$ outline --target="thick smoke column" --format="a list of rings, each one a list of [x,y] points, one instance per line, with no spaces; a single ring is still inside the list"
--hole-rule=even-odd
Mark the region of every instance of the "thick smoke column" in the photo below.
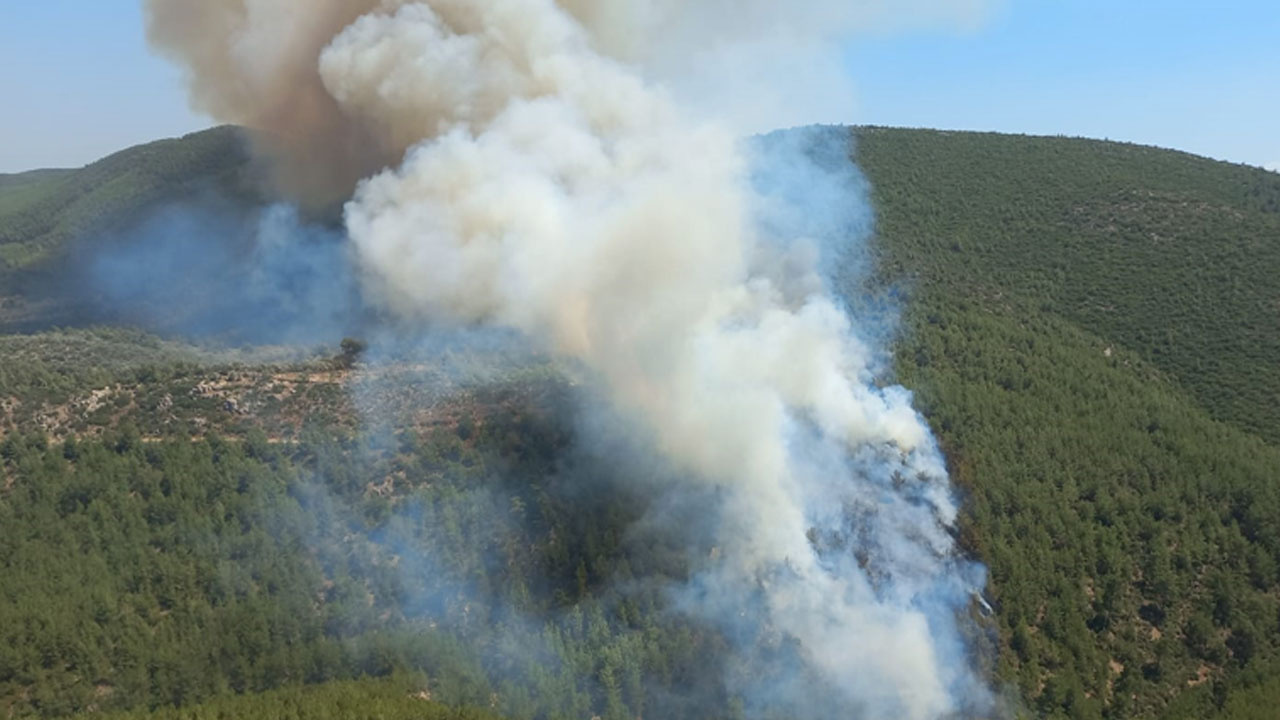
[[[853,104],[837,39],[849,33],[933,22],[971,24],[982,18],[991,0],[797,0],[787,3],[763,0],[547,0],[526,12],[553,11],[571,17],[596,53],[624,62],[643,79],[674,91],[684,107],[696,107],[755,132],[783,125],[846,120]],[[459,108],[418,116],[405,129],[370,123],[367,113],[335,99],[318,70],[318,58],[341,31],[362,15],[390,13],[411,3],[400,0],[143,0],[148,13],[148,36],[154,48],[186,68],[193,108],[216,118],[260,131],[255,140],[274,163],[281,190],[312,205],[345,200],[358,180],[399,161],[410,146],[456,121]],[[485,22],[486,3],[443,0],[424,4],[454,21]],[[407,67],[370,93],[396,94]],[[427,70],[423,62],[444,61],[434,72],[449,66],[453,59],[438,55],[413,59],[419,70]],[[398,52],[384,45],[367,63],[387,62]],[[461,35],[471,35],[475,25],[458,26]],[[425,100],[412,109],[420,112],[434,104]],[[461,87],[476,80],[452,78]],[[446,91],[440,102],[457,95]]]
[[[680,65],[774,42],[815,47],[877,14],[874,4],[585,0],[349,0],[150,0],[153,39],[189,64],[196,104],[220,117],[265,129],[295,193],[332,193],[366,172],[396,163],[360,182],[344,213],[369,296],[405,318],[513,327],[584,369],[614,409],[693,482],[713,488],[721,499],[714,557],[697,559],[694,585],[677,594],[683,609],[732,626],[732,608],[751,602],[758,634],[786,637],[805,667],[843,694],[843,704],[857,717],[924,719],[984,706],[985,691],[964,658],[956,621],[974,584],[947,531],[956,515],[939,451],[905,390],[875,385],[876,353],[864,344],[817,269],[816,213],[838,218],[845,208],[807,208],[803,228],[774,212],[755,187],[733,124],[717,121],[707,103],[686,100],[707,82],[695,69],[676,79]],[[769,175],[782,184],[804,183],[817,196],[848,181],[851,164],[819,162],[800,153],[765,153]]]

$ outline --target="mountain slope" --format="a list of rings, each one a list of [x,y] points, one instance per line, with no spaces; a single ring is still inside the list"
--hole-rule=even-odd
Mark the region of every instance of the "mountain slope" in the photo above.
[[[1181,386],[1214,416],[1274,442],[1280,441],[1280,287],[1280,174],[1149,147],[1067,138],[1045,138],[869,128],[860,132],[859,160],[873,182],[882,238],[893,255],[886,276],[920,278],[918,288],[945,293],[951,302],[968,301],[1021,314],[1055,315],[1096,334],[1102,341],[1130,349]]]
[[[1274,657],[1278,647],[1276,562],[1280,560],[1280,455],[1275,443],[1280,431],[1280,284],[1279,175],[1156,149],[1083,140],[877,129],[859,131],[857,158],[874,187],[883,278],[906,286],[904,333],[897,353],[899,371],[938,431],[958,480],[968,493],[966,537],[991,567],[991,591],[1002,630],[1001,672],[1039,712],[1052,717],[1150,716],[1179,694],[1220,685],[1249,665]],[[1204,708],[1188,700],[1186,717],[1204,716]]]
[[[304,353],[210,351],[136,333],[98,330],[3,338],[0,374],[0,519],[24,532],[0,538],[0,629],[0,704],[21,716],[54,716],[98,706],[120,709],[397,671],[427,670],[432,692],[451,704],[495,703],[511,717],[675,715],[677,693],[703,698],[703,716],[732,716],[735,701],[711,690],[734,665],[712,633],[669,622],[656,595],[595,596],[616,581],[682,572],[670,549],[637,546],[632,525],[644,500],[625,493],[585,500],[563,494],[573,424],[555,411],[562,386],[548,367],[464,387],[435,374],[393,382],[395,412],[373,414],[391,427],[362,433],[352,398],[367,398],[373,371]],[[989,565],[999,647],[995,672],[1016,706],[1042,717],[1244,717],[1253,707],[1280,702],[1274,678],[1280,668],[1280,308],[1280,175],[1158,149],[1077,139],[859,128],[854,157],[871,182],[876,212],[877,287],[843,287],[848,295],[888,292],[902,301],[896,370],[938,433],[965,498],[963,543]],[[259,203],[236,131],[221,129],[120,153],[85,169],[0,176],[0,323],[31,328],[77,322],[56,297],[37,292],[80,259],[78,243],[108,227],[124,234],[159,203],[207,188]],[[490,608],[441,597],[428,613],[409,602],[418,581],[386,570],[403,553],[385,540],[410,528],[409,546],[438,551],[444,573],[480,584],[536,619],[543,664],[505,652],[531,637]],[[609,459],[598,458],[576,472],[609,477]],[[335,527],[317,529],[313,513],[326,514]]]
[[[204,718],[234,718],[238,720],[276,720],[280,718],[306,718],[310,720],[498,720],[498,716],[489,711],[476,709],[451,709],[432,702],[422,683],[405,676],[384,680],[339,682],[312,688],[292,688],[253,695],[220,698],[203,704],[180,709],[170,708],[103,715],[99,713],[86,713],[84,717],[108,720],[200,720]]]
[[[0,176],[0,331],[34,330],[53,324],[79,324],[92,319],[97,301],[78,292],[84,284],[83,274],[105,237],[131,230],[161,208],[212,196],[236,204],[260,202],[262,182],[249,157],[241,130],[225,126],[175,139],[162,140],[124,150],[77,170],[44,170]]]
[[[121,151],[78,170],[44,170],[0,176],[0,262],[5,270],[27,268],[57,256],[76,237],[130,221],[151,206],[176,200],[203,186],[213,186],[248,194],[253,186],[249,176],[246,151],[238,129],[222,127],[176,139],[162,140]]]

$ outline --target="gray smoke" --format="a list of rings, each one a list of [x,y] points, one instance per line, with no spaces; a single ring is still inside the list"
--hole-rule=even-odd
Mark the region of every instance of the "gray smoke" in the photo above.
[[[362,0],[150,0],[153,40],[189,66],[197,108],[268,131],[288,187],[321,200],[365,173],[344,212],[366,297],[407,321],[465,323],[514,329],[579,370],[616,414],[678,471],[686,486],[666,489],[715,496],[714,551],[692,560],[696,578],[671,594],[681,611],[721,624],[749,656],[768,648],[838,690],[840,708],[868,718],[923,719],[986,708],[988,695],[966,657],[958,623],[981,573],[957,557],[950,531],[957,515],[942,456],[905,389],[881,386],[882,333],[835,300],[823,261],[855,256],[869,222],[844,134],[816,130],[795,148],[742,146],[736,112],[770,118],[775,97],[788,97],[785,72],[751,75],[765,49],[774,69],[816,63],[813,78],[833,77],[839,37],[894,18],[881,3],[573,0]],[[756,708],[779,702],[799,708],[803,694],[780,678],[753,691]],[[974,3],[915,3],[914,10],[969,11]]]
[[[62,290],[85,306],[88,320],[98,322],[126,321],[156,331],[237,343],[332,344],[367,321],[347,243],[339,231],[303,221],[291,206],[248,207],[210,192],[180,203],[160,207],[123,231],[88,237],[76,254],[82,261],[71,271],[72,287]]]
[[[399,162],[408,148],[454,121],[457,112],[473,115],[476,108],[446,107],[437,113],[429,108],[457,95],[472,82],[452,79],[458,90],[423,96],[410,108],[417,116],[391,126],[336,96],[319,70],[319,59],[338,34],[362,16],[387,15],[413,3],[397,0],[144,0],[151,45],[186,69],[192,107],[219,120],[253,128],[259,149],[273,160],[280,189],[309,206],[344,200],[359,179]],[[636,76],[675,95],[683,108],[751,132],[787,125],[846,121],[854,104],[838,40],[851,35],[940,23],[965,27],[979,22],[996,0],[862,0],[855,2],[813,0],[779,3],[768,0],[547,0],[528,12],[562,15],[579,26],[579,33],[599,56],[621,62]],[[475,36],[476,25],[507,11],[504,3],[490,8],[479,2],[432,2],[423,4],[452,24],[458,36]],[[467,42],[440,43],[431,73],[456,68]],[[386,75],[371,94],[392,95],[403,90],[404,72]],[[386,45],[367,59],[368,67],[395,61],[396,49]]]

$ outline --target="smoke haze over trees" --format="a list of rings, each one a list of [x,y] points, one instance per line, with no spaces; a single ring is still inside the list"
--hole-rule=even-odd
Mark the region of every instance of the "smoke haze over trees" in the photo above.
[[[827,87],[840,72],[834,40],[902,16],[885,5],[514,0],[401,2],[151,0],[150,39],[186,69],[195,106],[249,130],[227,128],[125,152],[84,169],[0,177],[0,324],[40,333],[0,338],[0,707],[21,718],[118,711],[263,714],[271,703],[299,708],[370,700],[392,717],[415,711],[520,718],[738,718],[1235,717],[1275,688],[1280,658],[1278,435],[1280,190],[1274,175],[1146,148],[1071,140],[813,126],[742,140],[743,124],[826,107],[791,78],[806,67]],[[916,2],[907,9],[946,23],[981,10],[978,5]],[[141,326],[162,337],[125,329],[52,330],[49,326],[105,323]]]
[[[992,569],[991,599],[999,632],[998,676],[1017,689],[1031,712],[1051,717],[1219,717],[1268,717],[1277,665],[1274,540],[1268,519],[1276,516],[1274,443],[1250,429],[1274,427],[1250,394],[1222,390],[1242,381],[1249,356],[1230,354],[1266,325],[1219,323],[1274,302],[1272,283],[1247,283],[1194,307],[1227,339],[1211,345],[1143,345],[1153,329],[1181,327],[1192,292],[1166,289],[1189,254],[1203,267],[1248,267],[1265,276],[1280,267],[1273,238],[1280,190],[1275,175],[1154,149],[1072,140],[866,129],[857,132],[856,155],[876,196],[879,217],[873,264],[895,293],[908,293],[895,363],[939,434],[966,498],[960,536]],[[580,655],[544,656],[541,665],[572,668],[558,683],[521,685],[498,654],[454,653],[454,632],[437,625],[437,642],[404,631],[426,608],[402,606],[386,588],[436,573],[387,575],[370,564],[320,563],[327,552],[389,552],[386,529],[425,496],[462,535],[438,544],[445,565],[464,568],[479,547],[534,547],[536,560],[472,564],[474,578],[552,563],[561,592],[529,584],[533,607],[589,610],[594,594],[621,576],[649,576],[672,560],[628,544],[620,531],[644,504],[624,495],[582,515],[525,493],[552,476],[539,471],[512,498],[509,473],[486,474],[489,446],[524,463],[562,455],[564,435],[539,433],[554,395],[527,395],[544,374],[516,375],[487,395],[462,388],[459,374],[407,372],[394,384],[399,407],[431,410],[421,421],[388,422],[405,433],[374,463],[345,439],[322,455],[335,473],[317,479],[303,460],[335,439],[363,427],[363,413],[351,404],[380,386],[346,374],[326,357],[300,363],[296,355],[221,354],[117,330],[3,338],[0,386],[4,409],[5,527],[4,568],[5,653],[0,656],[0,697],[21,716],[168,703],[181,687],[185,703],[241,686],[246,690],[399,669],[427,672],[404,682],[446,703],[487,703],[498,691],[500,713],[521,718],[522,697],[606,708],[599,672],[617,679],[622,705],[651,714],[671,698],[667,682],[692,677],[712,688],[722,680],[724,644],[679,630],[644,600],[603,605],[599,627]],[[305,536],[319,557],[288,543],[315,520],[302,486],[329,485],[335,509],[350,502],[349,539]],[[356,684],[332,690],[353,698],[369,692],[399,704],[405,685]],[[1060,288],[1095,287],[1084,305],[1049,285],[1060,267],[1075,268]],[[309,626],[311,616],[276,611],[306,605],[343,622]],[[1111,324],[1096,304],[1126,308],[1139,325]],[[625,668],[644,659],[641,692],[627,691]],[[430,368],[476,364],[445,355],[418,355]],[[225,514],[208,529],[203,524],[210,492]],[[155,483],[161,491],[121,497],[117,489]],[[1018,220],[1006,217],[1013,196],[1024,198]],[[185,449],[192,435],[227,440]],[[208,479],[195,485],[163,486],[187,475]],[[1255,392],[1265,396],[1276,376],[1263,374]],[[486,406],[515,423],[493,425]],[[1120,260],[1135,250],[1150,253],[1140,263]],[[243,659],[231,675],[218,657]],[[526,519],[551,512],[543,531]],[[131,577],[143,583],[122,591],[113,584]],[[340,335],[334,335],[326,355],[338,358]],[[244,479],[224,488],[217,472]],[[373,591],[374,606],[349,602]],[[4,309],[22,308],[22,298],[9,296]],[[1134,244],[1154,231],[1164,242]],[[251,579],[277,577],[272,589]],[[266,694],[264,709],[284,701]]]
[[[884,381],[876,318],[848,313],[833,296],[820,260],[866,241],[865,213],[846,134],[813,129],[755,156],[743,150],[734,124],[738,98],[720,92],[693,104],[681,84],[692,75],[718,89],[734,74],[715,62],[770,46],[775,57],[838,67],[838,53],[818,58],[801,47],[834,47],[878,9],[825,2],[733,8],[671,3],[512,0],[297,4],[286,0],[213,3],[149,1],[151,40],[186,69],[194,103],[222,120],[245,123],[259,132],[282,190],[321,207],[349,193],[342,217],[365,299],[409,328],[456,324],[517,331],[535,349],[555,356],[581,381],[601,415],[628,428],[638,458],[653,455],[661,480],[639,482],[667,504],[698,503],[708,523],[690,538],[689,575],[664,588],[676,613],[721,627],[761,680],[730,689],[744,698],[747,712],[824,716],[812,699],[818,691],[869,717],[924,719],[957,712],[986,712],[993,701],[965,646],[966,609],[983,584],[983,570],[956,552],[951,532],[958,513],[939,450],[905,389]],[[789,213],[759,210],[803,198]],[[750,184],[752,174],[770,179],[764,191]],[[667,523],[660,503],[652,524]]]

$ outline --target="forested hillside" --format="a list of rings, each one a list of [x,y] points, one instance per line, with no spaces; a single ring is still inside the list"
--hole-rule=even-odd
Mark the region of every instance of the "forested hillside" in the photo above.
[[[238,720],[278,720],[282,718],[316,720],[498,720],[498,716],[487,710],[469,708],[455,709],[432,702],[422,680],[397,676],[384,681],[360,682],[336,682],[321,686],[295,687],[252,695],[223,697],[202,704],[186,707],[89,716],[106,720],[197,720],[231,718]]]
[[[132,228],[150,211],[207,194],[238,202],[256,202],[261,196],[262,184],[249,159],[241,130],[224,126],[178,139],[163,140],[127,149],[77,170],[45,170],[0,176],[0,328],[34,330],[50,322],[73,323],[86,313],[86,298],[71,291],[90,253],[87,245],[111,233]]]
[[[58,253],[67,243],[84,234],[136,219],[138,213],[162,201],[171,201],[202,188],[214,187],[253,196],[255,187],[239,130],[224,127],[174,140],[163,140],[122,151],[78,170],[50,170],[0,176],[0,258],[8,268],[27,268]]]
[[[906,296],[898,369],[941,437],[956,478],[968,494],[966,540],[992,569],[990,591],[1002,630],[1001,676],[1014,682],[1032,708],[1050,717],[1149,717],[1176,698],[1170,717],[1205,717],[1225,701],[1233,680],[1274,675],[1280,642],[1277,573],[1280,545],[1280,283],[1280,175],[1152,148],[1092,141],[872,128],[859,131],[856,158],[873,184],[883,276]]]
[[[535,356],[493,358],[502,344],[415,349],[368,358],[359,343],[321,347],[227,347],[128,329],[61,329],[77,319],[41,288],[71,265],[103,226],[122,231],[166,199],[214,186],[222,196],[258,202],[238,135],[223,129],[123,152],[85,169],[0,177],[0,323],[34,332],[0,337],[0,709],[7,717],[295,717],[740,718],[743,699],[725,695],[723,677],[744,672],[718,634],[665,613],[661,580],[684,577],[683,553],[637,522],[650,500],[623,481],[615,457],[576,443],[575,386],[561,367]],[[1263,718],[1280,700],[1280,365],[1280,175],[1157,149],[1076,139],[866,128],[855,130],[855,159],[872,184],[878,286],[842,289],[895,297],[901,312],[896,371],[938,433],[964,498],[963,544],[990,567],[995,684],[1020,715],[1053,718]]]

